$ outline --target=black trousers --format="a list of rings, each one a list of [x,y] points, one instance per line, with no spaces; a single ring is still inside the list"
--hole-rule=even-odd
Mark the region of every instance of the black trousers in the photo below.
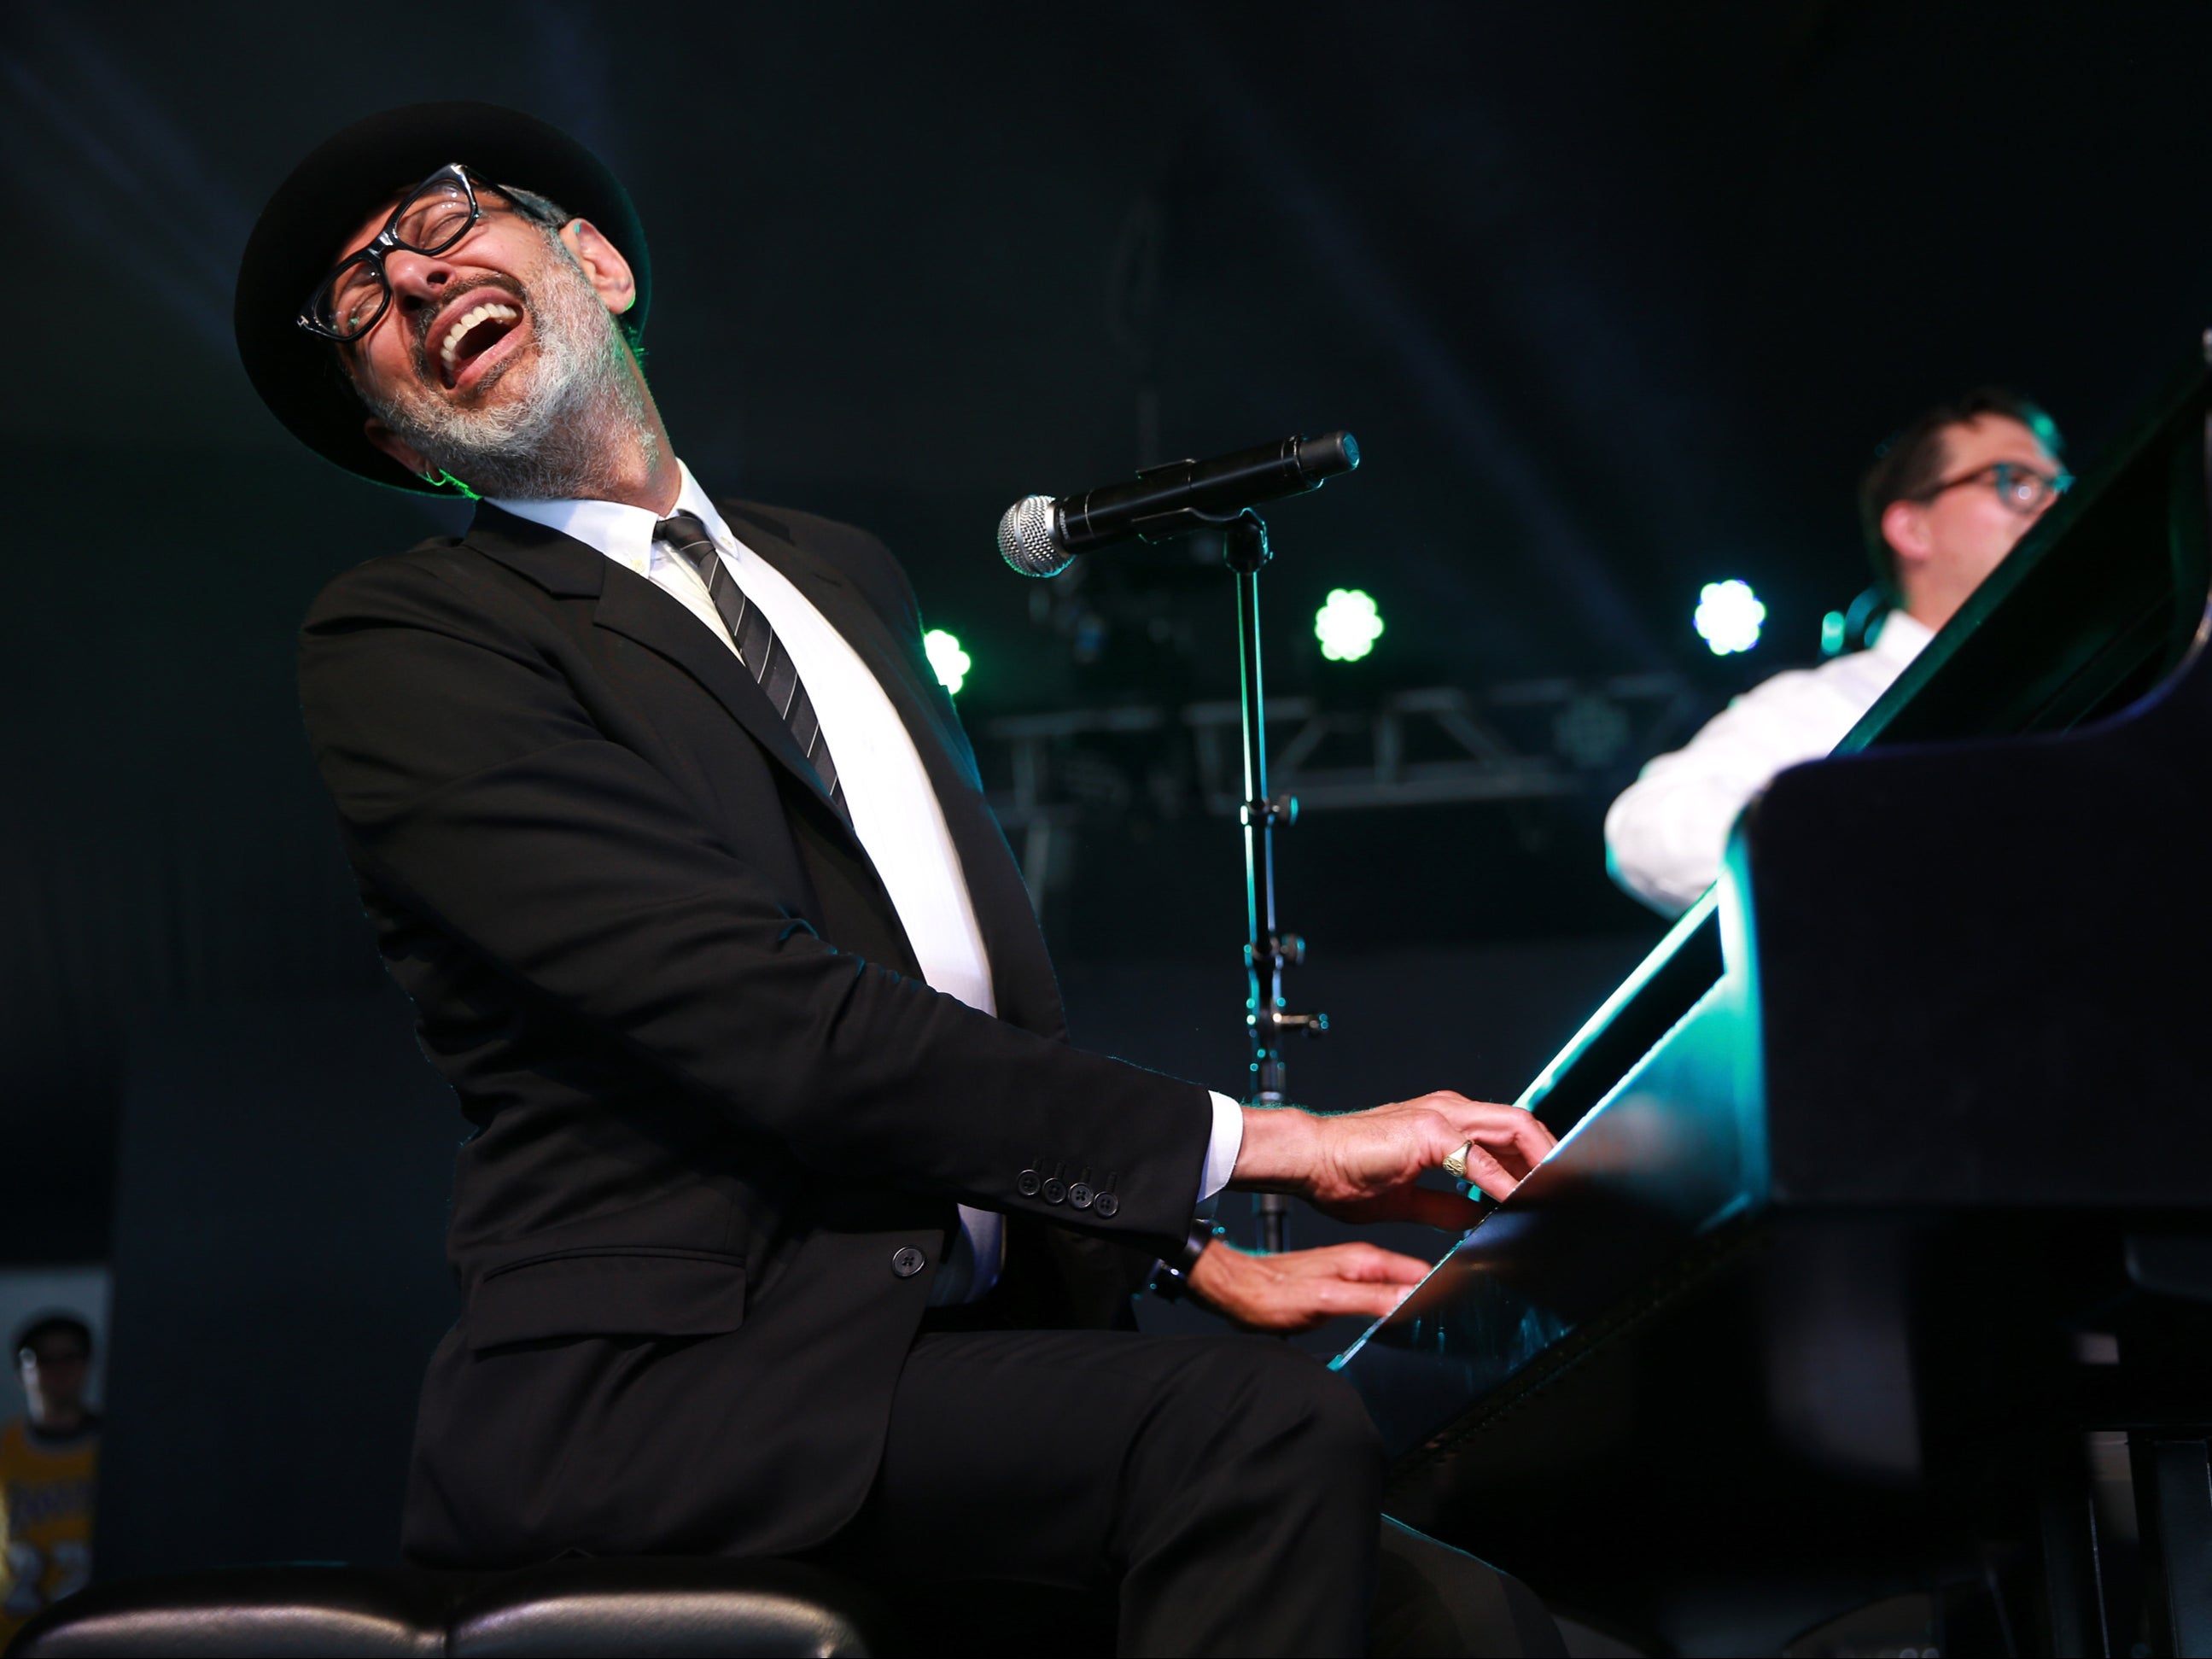
[[[1368,1652],[1561,1652],[1557,1631],[1529,1591],[1477,1560],[1379,1518],[1384,1456],[1364,1407],[1348,1386],[1312,1358],[1271,1339],[1242,1336],[1163,1338],[1100,1332],[926,1332],[912,1351],[897,1389],[880,1474],[863,1513],[828,1552],[839,1565],[877,1582],[921,1617],[968,1624],[944,1638],[1080,1652],[1109,1630],[1121,1654],[1354,1655]]]

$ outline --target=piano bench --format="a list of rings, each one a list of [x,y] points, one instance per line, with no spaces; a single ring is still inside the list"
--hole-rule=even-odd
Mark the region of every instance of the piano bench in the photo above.
[[[66,1659],[76,1656],[863,1656],[884,1654],[884,1618],[872,1597],[855,1585],[803,1563],[693,1559],[572,1559],[510,1572],[472,1574],[305,1564],[236,1568],[95,1585],[41,1612],[7,1648],[8,1659]]]

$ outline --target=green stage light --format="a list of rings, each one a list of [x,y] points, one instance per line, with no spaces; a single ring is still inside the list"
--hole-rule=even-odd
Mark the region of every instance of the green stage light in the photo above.
[[[927,659],[939,681],[950,693],[957,695],[974,662],[955,635],[945,629],[933,629],[926,632],[923,641]]]
[[[1331,590],[1315,619],[1315,633],[1325,658],[1340,661],[1356,661],[1369,654],[1385,627],[1374,599],[1362,590],[1337,588]]]
[[[1692,620],[1694,630],[1717,656],[1747,651],[1757,645],[1767,610],[1747,583],[1732,579],[1703,586]]]

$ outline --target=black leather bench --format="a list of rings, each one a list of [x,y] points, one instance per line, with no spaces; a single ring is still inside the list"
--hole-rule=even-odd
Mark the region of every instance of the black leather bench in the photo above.
[[[577,1559],[499,1574],[466,1574],[312,1565],[246,1567],[96,1585],[40,1613],[7,1648],[8,1659],[73,1659],[78,1656],[222,1656],[251,1659],[258,1656],[869,1656],[886,1653],[884,1613],[867,1591],[817,1568],[790,1562]]]

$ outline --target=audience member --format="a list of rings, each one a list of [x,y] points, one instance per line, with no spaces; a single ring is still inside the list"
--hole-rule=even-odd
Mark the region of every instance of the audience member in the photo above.
[[[89,1325],[75,1315],[56,1311],[35,1317],[16,1335],[12,1349],[27,1401],[27,1414],[0,1425],[0,1539],[5,1539],[4,1568],[0,1569],[0,1650],[40,1609],[82,1587],[88,1578],[100,1421],[86,1403],[86,1388],[94,1346]]]

